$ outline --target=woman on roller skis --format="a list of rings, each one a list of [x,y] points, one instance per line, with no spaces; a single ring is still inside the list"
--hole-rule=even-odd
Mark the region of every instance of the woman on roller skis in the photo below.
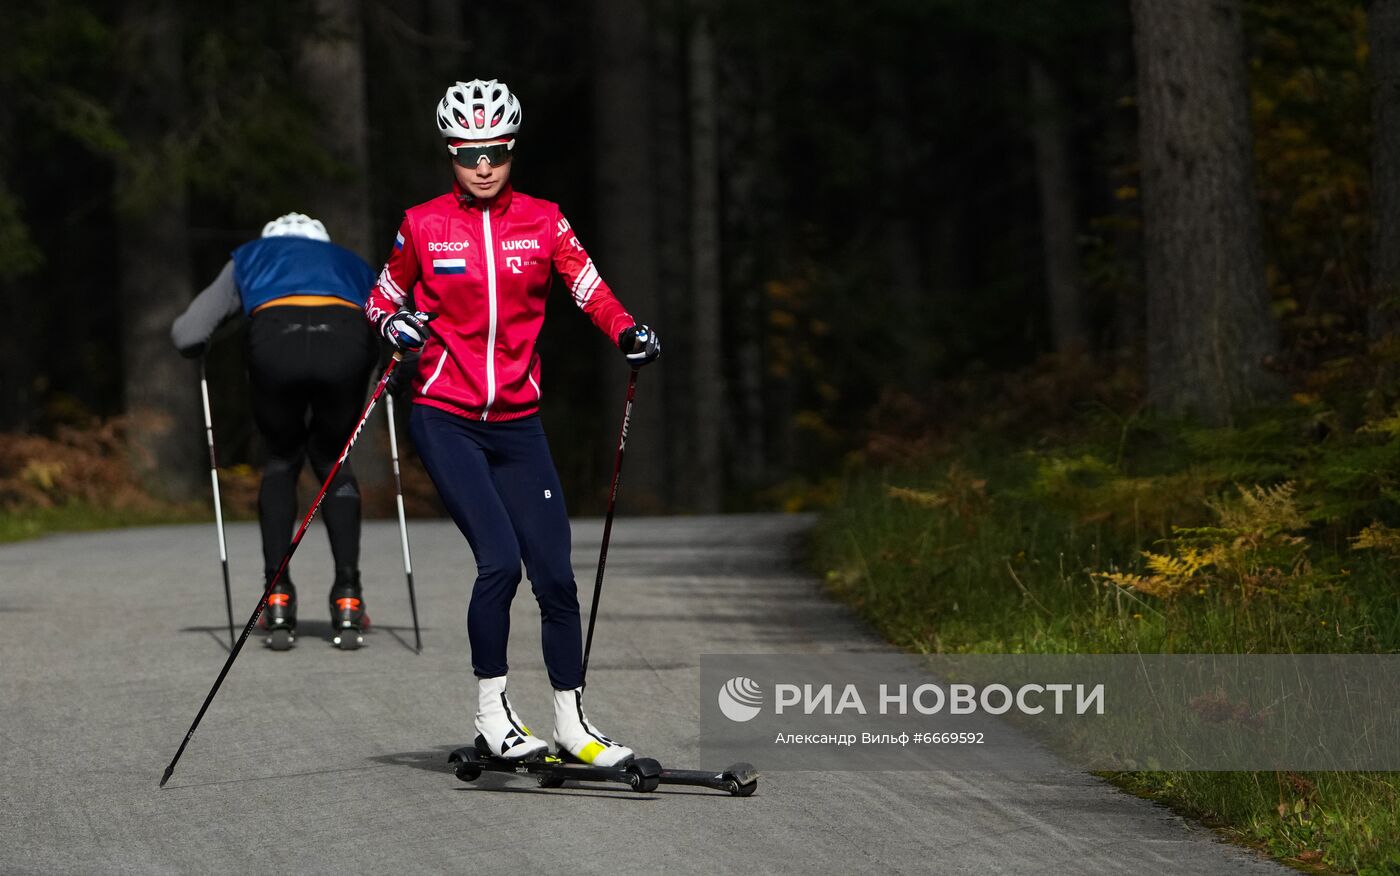
[[[453,190],[406,211],[388,260],[364,307],[367,317],[396,349],[422,351],[412,373],[411,433],[426,470],[476,558],[477,572],[468,611],[468,630],[478,694],[475,724],[480,744],[496,757],[527,760],[544,754],[549,746],[521,721],[507,696],[509,610],[525,565],[540,611],[544,658],[553,690],[554,740],[560,749],[583,763],[615,767],[634,753],[601,733],[587,718],[582,707],[582,642],[579,603],[570,558],[570,529],[560,484],[538,414],[542,391],[537,343],[554,271],[561,276],[573,301],[636,367],[655,360],[661,349],[655,332],[636,321],[611,293],[556,204],[515,191],[509,183],[522,106],[505,84],[490,79],[452,84],[437,106],[437,125],[452,158]]]

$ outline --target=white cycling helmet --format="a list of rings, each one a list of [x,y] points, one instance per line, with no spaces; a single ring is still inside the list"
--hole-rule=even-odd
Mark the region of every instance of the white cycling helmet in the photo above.
[[[437,123],[442,137],[472,140],[489,139],[511,135],[518,131],[522,116],[521,105],[505,84],[497,81],[476,79],[468,82],[458,82],[448,88],[437,109]]]
[[[320,221],[300,213],[293,212],[281,216],[267,223],[262,230],[261,237],[294,236],[308,238],[326,242],[330,242],[330,237],[324,226]]]

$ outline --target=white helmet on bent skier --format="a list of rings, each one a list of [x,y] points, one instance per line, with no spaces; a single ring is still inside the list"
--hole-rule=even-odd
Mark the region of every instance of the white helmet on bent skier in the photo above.
[[[330,242],[330,237],[322,222],[304,214],[293,212],[278,217],[265,225],[262,230],[261,237],[295,236]]]
[[[522,116],[521,105],[505,84],[494,79],[488,80],[475,79],[468,82],[460,81],[448,88],[437,109],[436,117],[441,136],[450,139],[479,140],[510,136],[518,131]]]

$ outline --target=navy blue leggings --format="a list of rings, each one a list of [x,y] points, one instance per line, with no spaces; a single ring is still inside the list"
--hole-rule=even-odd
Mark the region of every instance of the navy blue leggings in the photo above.
[[[503,422],[483,422],[461,417],[427,405],[414,404],[409,427],[418,452],[449,513],[468,540],[477,562],[477,574],[468,610],[468,629],[474,673],[480,678],[506,675],[511,603],[521,579],[522,559],[541,613],[543,655],[553,688],[566,691],[582,685],[582,650],[579,603],[570,559],[571,533],[561,488],[539,416]]]

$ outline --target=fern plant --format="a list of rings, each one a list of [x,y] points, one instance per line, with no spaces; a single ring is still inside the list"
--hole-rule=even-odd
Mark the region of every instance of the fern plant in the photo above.
[[[1288,588],[1311,583],[1312,572],[1307,539],[1297,534],[1309,525],[1296,499],[1296,485],[1291,481],[1272,486],[1237,486],[1239,497],[1233,502],[1214,501],[1209,504],[1219,522],[1215,527],[1175,527],[1164,552],[1143,552],[1146,575],[1113,571],[1096,573],[1096,578],[1167,600],[1191,591],[1200,594],[1226,587],[1248,600],[1263,592],[1278,593]]]

